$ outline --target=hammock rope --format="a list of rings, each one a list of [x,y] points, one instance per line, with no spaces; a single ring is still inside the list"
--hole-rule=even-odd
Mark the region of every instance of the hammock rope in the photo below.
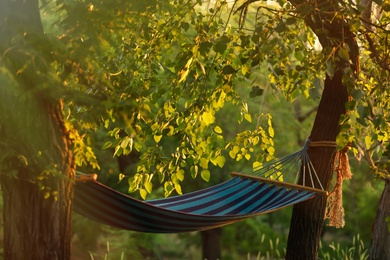
[[[98,222],[123,229],[145,232],[158,233],[174,233],[195,231],[209,229],[225,225],[250,217],[274,211],[312,198],[319,194],[328,194],[323,188],[307,153],[310,145],[310,140],[305,143],[303,148],[299,151],[275,161],[267,163],[256,169],[251,174],[233,173],[231,179],[220,184],[204,189],[182,195],[153,200],[141,201],[114,190],[85,175],[78,175],[75,187],[74,208],[78,213]],[[308,175],[310,183],[302,185],[297,184],[301,173],[304,181]]]
[[[352,178],[352,174],[350,170],[349,161],[347,154],[349,148],[348,146],[343,149],[339,151],[336,156],[335,164],[336,182],[333,188],[328,197],[326,211],[325,215],[325,219],[329,219],[328,225],[333,227],[340,228],[344,227],[345,223],[344,217],[343,198],[342,193],[343,181],[347,180]]]

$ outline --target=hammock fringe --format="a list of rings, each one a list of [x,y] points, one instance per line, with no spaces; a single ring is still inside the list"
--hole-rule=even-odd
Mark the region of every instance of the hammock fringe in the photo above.
[[[326,211],[325,215],[325,219],[329,219],[328,226],[339,228],[343,228],[345,225],[345,218],[344,220],[345,215],[343,205],[343,198],[342,189],[344,180],[352,179],[352,174],[350,170],[349,161],[347,153],[349,149],[348,145],[342,150],[338,151],[335,162],[336,183],[332,190],[329,194],[328,198]]]

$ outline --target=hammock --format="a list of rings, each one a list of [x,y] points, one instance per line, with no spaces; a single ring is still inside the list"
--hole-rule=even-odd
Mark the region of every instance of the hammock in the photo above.
[[[174,233],[206,230],[226,225],[250,217],[271,212],[312,198],[318,194],[325,194],[307,154],[308,143],[301,150],[274,162],[268,163],[250,174],[233,173],[231,179],[218,185],[186,194],[162,199],[141,201],[114,190],[90,178],[79,176],[75,186],[74,207],[75,211],[84,216],[98,222],[122,229],[144,232],[157,233]],[[296,184],[301,173],[304,180],[309,178],[311,187]],[[291,178],[295,179],[291,184],[286,181]],[[316,190],[316,186],[322,188]]]

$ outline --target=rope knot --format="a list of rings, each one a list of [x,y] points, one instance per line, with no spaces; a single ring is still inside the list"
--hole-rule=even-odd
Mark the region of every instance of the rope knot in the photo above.
[[[333,188],[328,197],[327,206],[325,217],[325,219],[329,219],[329,226],[334,226],[332,227],[341,228],[345,225],[344,215],[345,217],[344,210],[342,203],[342,191],[343,181],[347,179],[352,179],[352,174],[350,170],[349,161],[347,153],[349,149],[348,146],[343,149],[337,152],[336,157],[335,164],[336,182]]]

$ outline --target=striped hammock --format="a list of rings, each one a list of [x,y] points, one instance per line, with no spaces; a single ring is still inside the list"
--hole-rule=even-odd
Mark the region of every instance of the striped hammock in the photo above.
[[[92,179],[79,176],[75,186],[74,207],[75,211],[86,217],[101,223],[123,229],[143,232],[158,233],[175,233],[205,230],[223,226],[250,217],[271,212],[312,198],[318,194],[325,194],[307,154],[308,145],[306,144],[301,150],[274,162],[268,163],[250,174],[233,173],[231,179],[218,185],[186,194],[162,199],[141,201],[114,190]],[[304,179],[310,179],[310,184],[296,185],[301,174]],[[293,178],[292,182],[286,181]],[[317,186],[322,189],[313,188]]]

